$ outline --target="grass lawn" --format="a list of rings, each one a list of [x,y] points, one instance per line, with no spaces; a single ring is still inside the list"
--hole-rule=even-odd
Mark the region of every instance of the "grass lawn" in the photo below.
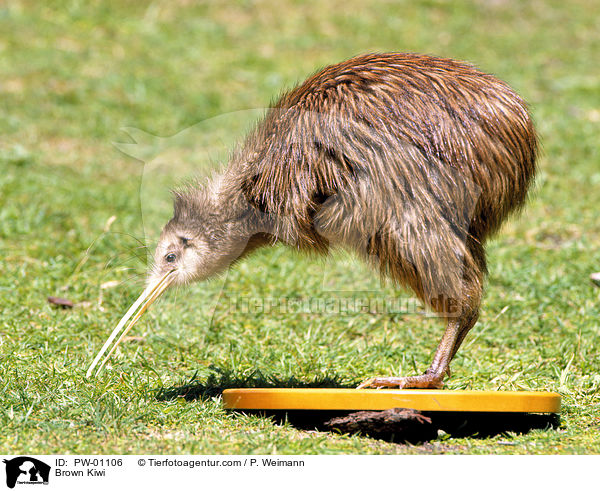
[[[600,270],[600,73],[596,64],[600,47],[600,4],[583,0],[516,1],[506,0],[393,2],[352,0],[325,2],[178,1],[136,2],[51,2],[15,1],[0,7],[0,326],[0,454],[53,453],[376,453],[596,453],[600,451],[600,290],[589,281],[589,274]],[[250,297],[328,299],[338,285],[362,285],[370,275],[346,256],[326,264],[304,257],[282,248],[261,251],[217,281],[170,293],[142,319],[99,379],[86,380],[85,371],[110,330],[140,292],[147,260],[144,247],[169,211],[168,187],[183,171],[224,163],[225,149],[240,136],[254,109],[265,107],[279,93],[322,66],[370,51],[417,51],[468,60],[507,81],[529,101],[542,141],[541,173],[525,214],[509,223],[489,246],[490,274],[481,320],[469,335],[452,366],[448,389],[553,390],[563,396],[561,429],[484,438],[442,438],[423,445],[398,445],[362,437],[303,431],[256,417],[227,414],[221,407],[220,388],[240,379],[251,385],[274,379],[282,385],[335,383],[350,386],[373,374],[413,374],[426,369],[444,328],[436,319],[415,315],[292,312],[264,314],[228,309],[231,299]],[[70,298],[77,306],[66,311],[47,304],[47,295]],[[129,132],[140,145],[119,150],[113,142],[132,143],[123,127],[142,129]],[[200,397],[184,397],[190,384]],[[380,291],[406,296],[384,285]]]

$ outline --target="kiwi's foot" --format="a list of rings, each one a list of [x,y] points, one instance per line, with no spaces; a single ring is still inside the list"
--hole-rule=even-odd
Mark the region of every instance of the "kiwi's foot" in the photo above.
[[[368,379],[361,383],[356,389],[371,388],[377,388],[390,387],[402,389],[412,388],[425,389],[440,389],[443,385],[442,378],[444,377],[437,374],[427,373],[418,376],[400,377],[376,377]]]

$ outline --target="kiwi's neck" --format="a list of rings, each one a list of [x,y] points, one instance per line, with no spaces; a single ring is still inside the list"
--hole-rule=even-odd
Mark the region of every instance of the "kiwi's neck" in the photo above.
[[[246,245],[240,257],[244,257],[262,246],[271,245],[276,242],[275,225],[275,217],[259,210],[246,199],[242,190],[235,180],[229,181],[226,174],[215,181],[212,191],[216,209],[223,213],[222,219],[229,227],[230,234]]]

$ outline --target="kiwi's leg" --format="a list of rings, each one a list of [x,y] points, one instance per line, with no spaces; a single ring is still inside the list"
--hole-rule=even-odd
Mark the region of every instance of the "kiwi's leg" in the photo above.
[[[415,376],[401,377],[376,377],[368,379],[359,385],[358,388],[377,388],[386,387],[431,389],[442,387],[444,377],[450,372],[449,367],[451,361],[467,334],[477,321],[482,294],[482,275],[472,275],[472,280],[464,279],[461,302],[458,317],[447,317],[447,327],[439,344],[430,367],[424,374]]]
[[[359,385],[358,388],[378,388],[382,387],[413,388],[433,389],[442,387],[444,378],[449,372],[449,366],[450,362],[460,346],[464,338],[475,322],[475,318],[468,323],[469,324],[453,319],[449,321],[441,341],[435,353],[433,361],[428,370],[422,375],[403,377],[376,377],[368,379]]]

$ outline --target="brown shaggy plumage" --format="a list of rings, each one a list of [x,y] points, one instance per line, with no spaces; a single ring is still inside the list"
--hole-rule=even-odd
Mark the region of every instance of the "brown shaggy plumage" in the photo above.
[[[195,267],[186,266],[182,251],[178,258],[186,272],[181,281],[201,280],[260,246],[280,241],[299,249],[324,253],[332,246],[351,248],[376,267],[382,275],[411,288],[420,298],[447,320],[448,326],[431,367],[425,375],[405,378],[379,378],[368,381],[373,386],[437,387],[448,370],[448,363],[478,316],[486,267],[485,241],[513,211],[522,208],[536,171],[536,134],[525,103],[507,84],[462,62],[422,55],[393,53],[363,55],[323,69],[280,98],[234,154],[225,172],[206,189],[192,187],[176,195],[174,217],[165,227],[156,257],[157,272],[169,267],[162,259],[169,250],[183,251],[174,237],[189,236],[188,244],[201,243],[204,255]]]

